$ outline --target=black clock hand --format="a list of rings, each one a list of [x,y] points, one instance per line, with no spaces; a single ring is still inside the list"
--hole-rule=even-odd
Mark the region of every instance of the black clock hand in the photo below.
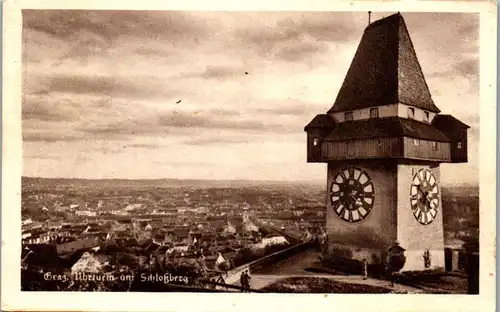
[[[427,195],[426,196],[425,191],[424,193],[419,185],[417,188],[418,192],[420,192],[423,198],[422,199],[427,202],[429,202]]]
[[[348,195],[352,198],[353,202],[353,205],[358,206],[362,206],[361,199],[356,197],[353,195]]]
[[[429,204],[430,205],[433,199],[428,197],[430,196],[428,195],[427,194],[426,199]]]
[[[418,185],[417,188],[418,192],[419,192],[424,196],[425,196],[424,192],[422,190],[420,185]]]

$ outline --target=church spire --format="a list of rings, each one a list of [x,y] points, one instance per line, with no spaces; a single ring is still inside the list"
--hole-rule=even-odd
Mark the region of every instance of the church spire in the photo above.
[[[352,62],[334,104],[328,113],[338,112],[371,107],[401,103],[439,114],[440,111],[433,102],[402,15],[398,13],[376,21],[371,22],[369,17],[369,24],[366,28]]]

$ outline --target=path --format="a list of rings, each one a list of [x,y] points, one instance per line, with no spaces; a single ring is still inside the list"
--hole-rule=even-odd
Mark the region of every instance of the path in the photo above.
[[[314,249],[311,249],[300,252],[282,260],[270,266],[260,270],[257,272],[252,272],[252,274],[267,275],[286,275],[303,274],[307,274],[314,275],[319,273],[308,272],[304,270],[310,266],[311,267],[318,263],[320,252],[314,250]]]
[[[328,278],[340,282],[362,284],[387,288],[392,289],[396,292],[402,292],[419,293],[423,291],[415,288],[399,284],[396,284],[391,288],[388,281],[371,278],[364,280],[361,275],[335,275],[324,273],[309,272],[304,270],[317,264],[320,252],[313,250],[307,250],[282,260],[275,264],[255,272],[251,272],[251,287],[255,289],[261,289],[280,280],[291,277],[309,277]],[[239,285],[238,281],[235,285]]]

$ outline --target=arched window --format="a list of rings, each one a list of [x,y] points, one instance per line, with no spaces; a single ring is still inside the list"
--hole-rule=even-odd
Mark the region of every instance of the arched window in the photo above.
[[[414,108],[410,108],[412,107],[408,108],[408,118],[410,119],[414,119],[415,117],[415,112]]]
[[[379,116],[379,112],[378,108],[370,108],[370,118],[378,118]]]
[[[318,138],[314,138],[313,141],[313,146],[318,146],[319,142],[319,139]]]

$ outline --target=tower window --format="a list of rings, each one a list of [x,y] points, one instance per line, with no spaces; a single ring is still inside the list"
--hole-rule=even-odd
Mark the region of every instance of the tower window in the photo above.
[[[457,149],[462,149],[462,142],[458,142],[457,145]]]
[[[427,111],[425,111],[424,117],[424,121],[425,121],[429,122],[430,116],[429,112]]]
[[[408,118],[413,119],[415,118],[415,112],[414,108],[408,108]]]
[[[370,111],[370,118],[377,118],[379,117],[379,113],[378,108],[371,108]]]
[[[319,139],[318,138],[314,138],[313,141],[313,146],[317,146],[319,143]]]
[[[438,150],[438,146],[437,142],[432,142],[432,149],[433,151],[437,151]]]
[[[352,121],[353,119],[353,112],[346,112],[345,115],[345,121]]]

